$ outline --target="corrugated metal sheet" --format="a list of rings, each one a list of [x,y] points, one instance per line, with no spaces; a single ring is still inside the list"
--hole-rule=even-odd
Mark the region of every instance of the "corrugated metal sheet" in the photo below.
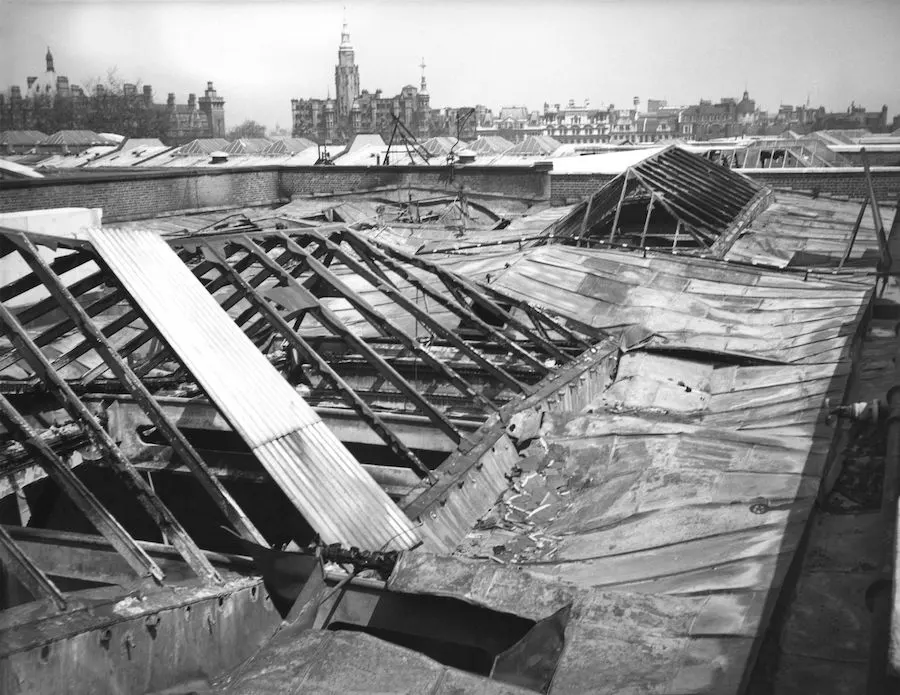
[[[238,328],[172,250],[155,232],[144,230],[94,229],[88,230],[88,237],[96,250],[142,310],[236,430],[241,435],[282,490],[326,542],[338,542],[370,549],[411,547],[418,540],[414,527],[313,411]]]
[[[694,258],[621,252],[605,250],[555,246],[536,248],[514,254],[467,258],[460,256],[446,266],[481,282],[500,261],[504,267],[490,278],[491,286],[512,296],[529,301],[571,319],[614,333],[639,325],[654,336],[654,345],[742,355],[782,362],[823,362],[839,360],[847,349],[846,335],[852,332],[870,290],[869,281],[793,275]]]

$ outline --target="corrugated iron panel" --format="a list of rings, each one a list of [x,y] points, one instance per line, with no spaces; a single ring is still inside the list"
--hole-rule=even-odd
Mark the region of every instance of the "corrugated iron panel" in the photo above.
[[[87,233],[96,250],[145,314],[248,445],[284,492],[326,542],[338,542],[370,549],[385,547],[408,548],[418,540],[411,521],[407,519],[298,394],[239,329],[171,249],[157,234],[148,230],[92,229]]]

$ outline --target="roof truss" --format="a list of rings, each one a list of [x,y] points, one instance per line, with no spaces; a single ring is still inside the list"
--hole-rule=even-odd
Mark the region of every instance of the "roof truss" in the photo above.
[[[170,244],[228,315],[297,388],[310,387],[311,398],[331,408],[339,400],[373,431],[400,462],[427,483],[436,483],[433,473],[393,429],[398,403],[406,416],[424,420],[455,445],[466,444],[466,432],[517,399],[525,399],[550,372],[590,347],[590,339],[547,313],[454,274],[427,261],[381,245],[339,224],[318,228],[260,230],[242,223],[222,231],[171,239]],[[221,581],[220,574],[105,426],[105,405],[122,398],[138,408],[240,536],[266,545],[266,539],[223,486],[217,473],[178,425],[166,403],[174,393],[201,393],[189,371],[122,283],[90,245],[77,238],[53,238],[0,229],[0,256],[16,255],[29,270],[0,289],[0,326],[8,342],[0,350],[0,420],[8,433],[0,473],[11,474],[27,463],[41,466],[139,576],[162,582],[164,572],[71,470],[69,453],[89,441],[197,576],[208,583]],[[22,553],[8,533],[0,537],[0,555],[30,590],[64,608],[67,600],[44,573]],[[48,395],[68,423],[50,428],[40,414]],[[49,260],[39,247],[57,245],[68,251]],[[22,302],[33,291],[45,292],[34,302]]]

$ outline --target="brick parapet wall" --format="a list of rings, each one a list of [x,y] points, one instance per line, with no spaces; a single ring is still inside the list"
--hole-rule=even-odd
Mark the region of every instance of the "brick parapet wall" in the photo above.
[[[121,171],[99,174],[78,173],[64,176],[0,182],[0,212],[66,207],[102,207],[105,220],[111,222],[145,218],[198,209],[232,208],[275,203],[296,197],[411,187],[451,193],[461,191],[484,196],[500,196],[532,201],[544,201],[550,198],[549,165],[516,167],[458,167],[452,171],[447,167],[270,167],[157,171]]]
[[[517,167],[484,167],[468,166],[454,168],[435,166],[401,167],[318,167],[286,168],[281,171],[281,184],[284,191],[296,196],[314,196],[408,187],[452,193],[461,191],[481,195],[494,195],[535,201],[548,200],[550,196],[549,166],[536,165]]]
[[[858,167],[846,168],[828,168],[786,169],[754,169],[742,170],[745,174],[759,183],[778,189],[789,189],[859,199],[866,197],[868,189],[864,170]],[[870,171],[876,198],[883,204],[895,204],[900,194],[900,167],[872,167]]]
[[[287,199],[279,188],[279,172],[275,169],[258,168],[239,171],[219,171],[207,172],[189,171],[93,174],[52,177],[0,183],[0,212],[67,207],[102,207],[104,221],[111,222],[147,218],[175,212],[203,208],[229,208],[268,204]]]
[[[559,204],[581,200],[615,177],[610,174],[552,174],[546,164],[527,167],[458,167],[451,173],[448,167],[264,167],[216,170],[126,171],[98,174],[80,173],[56,177],[0,182],[0,212],[65,207],[103,207],[105,221],[122,221],[202,209],[232,208],[279,203],[292,197],[351,193],[409,187],[450,193],[460,191],[486,196],[492,195]],[[741,172],[766,186],[859,199],[867,193],[863,169],[855,168],[781,169],[746,169]],[[876,195],[881,203],[894,204],[900,195],[900,167],[873,167],[871,171]]]

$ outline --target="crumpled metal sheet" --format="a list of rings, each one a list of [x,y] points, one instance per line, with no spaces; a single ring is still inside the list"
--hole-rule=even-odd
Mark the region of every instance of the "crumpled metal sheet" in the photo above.
[[[487,259],[453,262],[453,269],[480,281],[488,280],[493,289],[547,309],[574,322],[617,335],[639,326],[651,337],[645,343],[656,347],[743,356],[749,359],[786,363],[811,362],[834,362],[846,356],[850,339],[871,293],[870,283],[844,279],[804,277],[688,257],[642,256],[636,253],[546,245],[503,258],[490,256],[492,270],[485,271]]]
[[[680,693],[699,692],[721,695],[739,692],[740,681],[756,637],[756,628],[765,604],[755,595],[675,596],[650,594],[624,590],[583,589],[521,568],[412,551],[403,554],[388,583],[390,590],[448,596],[540,621],[571,603],[571,613],[565,626],[565,645],[549,692],[553,695],[592,693],[613,695],[628,692]]]
[[[229,684],[216,691],[222,695],[291,695],[324,694],[333,695],[405,693],[411,695],[527,695],[535,692],[445,666],[419,653],[358,632],[307,630],[296,637],[276,638]]]

